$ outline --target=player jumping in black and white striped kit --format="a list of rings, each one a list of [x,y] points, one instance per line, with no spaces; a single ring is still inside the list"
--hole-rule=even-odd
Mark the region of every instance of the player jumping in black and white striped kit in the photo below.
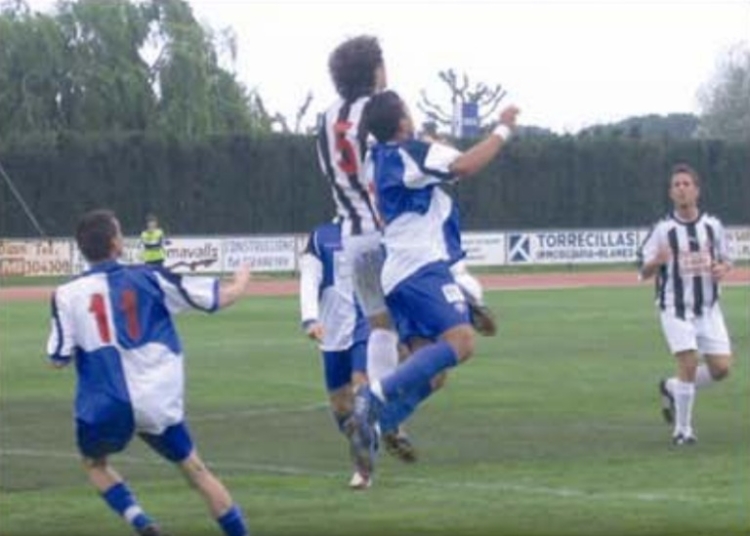
[[[335,48],[329,59],[329,71],[339,97],[321,116],[318,128],[317,149],[321,168],[329,183],[338,215],[342,220],[341,237],[343,252],[339,275],[343,279],[350,278],[358,302],[371,327],[367,343],[367,375],[371,381],[391,372],[399,363],[398,340],[387,309],[380,279],[384,256],[381,246],[382,233],[364,162],[368,147],[366,134],[360,127],[363,109],[373,94],[384,89],[386,85],[385,67],[381,48],[375,36],[359,36],[345,41]],[[415,451],[406,435],[401,431],[383,434],[382,440],[388,451],[405,461],[414,460]],[[364,489],[370,486],[369,474],[357,466],[350,485],[356,489]]]

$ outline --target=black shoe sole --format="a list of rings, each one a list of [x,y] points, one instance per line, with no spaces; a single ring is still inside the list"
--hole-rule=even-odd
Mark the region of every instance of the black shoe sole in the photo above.
[[[469,304],[471,315],[471,323],[475,330],[482,335],[488,337],[495,336],[497,332],[497,325],[494,314],[488,307]]]
[[[415,447],[406,439],[399,437],[390,437],[384,435],[382,439],[388,453],[392,456],[405,463],[415,463],[418,458]]]
[[[662,416],[665,422],[670,425],[674,424],[674,401],[673,397],[669,392],[666,387],[666,381],[662,379],[659,383],[659,391],[661,399],[661,403],[662,407],[661,410]],[[664,407],[665,399],[669,401],[669,407]]]

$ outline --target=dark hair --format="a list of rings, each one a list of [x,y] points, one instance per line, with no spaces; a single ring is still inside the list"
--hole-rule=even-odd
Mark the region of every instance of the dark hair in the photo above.
[[[401,120],[405,117],[404,103],[397,93],[389,90],[375,95],[369,100],[363,112],[362,124],[368,133],[372,134],[381,143],[392,140],[398,132]]]
[[[674,175],[682,173],[686,174],[690,176],[693,182],[694,186],[700,188],[700,184],[701,182],[700,177],[696,170],[689,165],[684,163],[678,163],[672,167],[669,179],[669,183],[671,187],[671,185]]]
[[[376,37],[370,36],[360,36],[347,40],[336,47],[329,57],[329,70],[338,94],[347,101],[351,101],[363,96],[372,94],[375,89],[375,72],[377,68],[383,65],[383,58],[382,51]]]
[[[148,213],[146,217],[146,222],[152,222],[150,221],[157,222],[158,222],[158,219],[156,215],[152,213]]]
[[[99,209],[88,212],[80,219],[76,229],[76,241],[81,252],[86,260],[91,263],[101,262],[110,258],[112,253],[112,242],[118,233],[118,228],[116,222],[116,217],[113,211],[104,209]]]

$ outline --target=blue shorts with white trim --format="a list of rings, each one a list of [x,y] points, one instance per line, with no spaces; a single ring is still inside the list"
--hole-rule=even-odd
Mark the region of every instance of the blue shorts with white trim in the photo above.
[[[326,351],[322,353],[325,379],[327,391],[332,392],[350,383],[352,374],[357,373],[366,374],[367,366],[366,341],[361,341],[352,345],[349,349],[342,351]]]
[[[402,342],[407,343],[413,338],[435,340],[446,331],[459,325],[470,323],[468,306],[463,293],[455,281],[447,263],[442,261],[438,261],[425,266],[399,283],[386,297],[386,302]]]
[[[109,455],[117,453],[125,449],[133,437],[135,430],[134,422],[132,416],[132,410],[123,408],[116,417],[100,423],[90,423],[80,420],[76,420],[76,430],[78,449],[83,456],[90,459],[99,459]],[[160,434],[138,433],[139,437],[160,455],[171,462],[178,463],[186,459],[192,453],[194,446],[187,425],[182,422],[168,427]]]

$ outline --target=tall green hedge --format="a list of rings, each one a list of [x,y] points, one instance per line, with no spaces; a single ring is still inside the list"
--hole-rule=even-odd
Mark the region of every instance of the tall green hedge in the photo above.
[[[327,182],[318,169],[313,138],[300,136],[240,137],[215,137],[196,142],[138,135],[64,135],[20,139],[0,148],[0,161],[49,235],[70,235],[78,216],[87,209],[104,206],[116,209],[128,233],[139,232],[145,213],[156,212],[171,233],[188,234],[280,233],[301,232],[332,216],[333,207]],[[667,211],[666,182],[669,168],[677,161],[687,161],[703,175],[703,206],[731,224],[750,223],[750,147],[712,142],[652,142],[610,139],[592,140],[564,137],[544,139],[518,139],[511,143],[501,157],[479,175],[452,187],[461,205],[465,229],[616,227],[647,224]],[[33,236],[35,231],[5,184],[0,187],[0,236]]]

